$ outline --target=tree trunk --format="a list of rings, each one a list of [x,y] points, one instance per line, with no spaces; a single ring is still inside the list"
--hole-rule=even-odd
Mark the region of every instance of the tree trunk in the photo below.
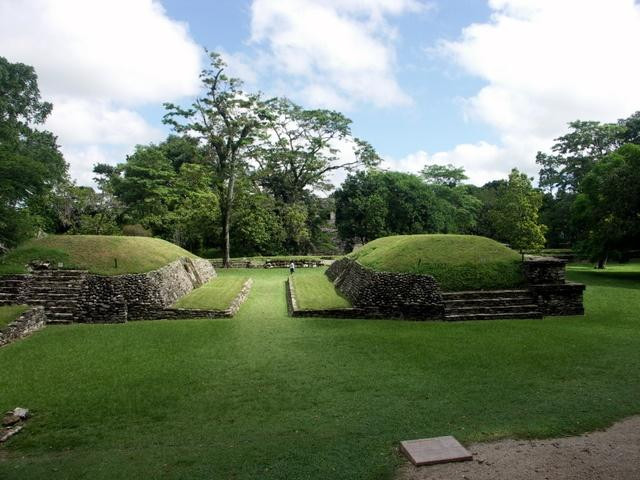
[[[229,234],[230,224],[230,209],[226,206],[224,206],[222,214],[222,245],[223,267],[228,269],[230,266],[230,238]]]
[[[230,268],[230,223],[233,205],[235,181],[235,177],[233,174],[229,180],[225,201],[221,204],[222,210],[222,215],[223,259],[223,268]]]
[[[608,255],[603,255],[605,256],[599,257],[598,262],[596,268],[599,269],[605,269],[608,257]]]

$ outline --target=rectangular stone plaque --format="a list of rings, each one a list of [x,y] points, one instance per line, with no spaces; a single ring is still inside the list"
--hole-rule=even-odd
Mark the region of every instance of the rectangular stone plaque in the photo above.
[[[432,438],[403,441],[400,443],[401,449],[414,465],[418,466],[460,461],[472,460],[472,456],[452,435]]]

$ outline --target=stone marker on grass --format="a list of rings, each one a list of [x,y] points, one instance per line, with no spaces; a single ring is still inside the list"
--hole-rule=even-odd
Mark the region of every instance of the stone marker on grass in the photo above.
[[[467,450],[452,436],[439,437],[424,439],[403,441],[400,443],[401,449],[414,465],[419,466],[450,462],[472,460],[472,454]]]

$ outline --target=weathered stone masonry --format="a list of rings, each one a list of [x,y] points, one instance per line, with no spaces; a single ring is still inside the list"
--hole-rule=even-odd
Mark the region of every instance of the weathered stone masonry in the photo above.
[[[0,328],[0,347],[19,339],[23,338],[44,327],[46,320],[43,307],[33,307],[22,314],[14,321],[2,328]]]
[[[155,317],[154,313],[171,305],[179,298],[216,276],[215,270],[208,261],[200,259],[181,258],[157,270],[142,274],[130,274],[115,276],[106,276],[90,274],[85,271],[71,270],[51,270],[35,271],[30,274],[7,277],[0,277],[0,304],[20,304],[39,305],[43,307],[48,323],[68,323],[72,322],[95,323],[116,323]]]
[[[440,289],[434,277],[427,275],[420,275],[399,273],[379,272],[367,268],[348,258],[343,258],[333,263],[326,273],[336,287],[354,306],[378,312],[385,315],[397,317],[420,318],[441,318],[444,313],[444,306]]]
[[[338,290],[357,308],[367,312],[369,316],[376,316],[375,312],[394,317],[452,320],[494,318],[538,318],[553,315],[579,315],[584,313],[583,302],[584,285],[565,281],[566,260],[544,257],[530,257],[523,262],[523,272],[528,284],[521,290],[506,290],[447,293],[443,295],[436,280],[431,276],[372,271],[347,257],[337,261],[325,272]]]

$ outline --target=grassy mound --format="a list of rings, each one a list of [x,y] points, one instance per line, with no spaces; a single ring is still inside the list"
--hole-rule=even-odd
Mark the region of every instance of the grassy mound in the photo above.
[[[156,238],[124,236],[68,235],[51,235],[44,238],[31,240],[21,245],[0,258],[0,274],[26,273],[25,264],[34,260],[62,262],[65,268],[85,269],[95,274],[114,275],[133,273],[144,273],[161,267],[181,257],[196,258],[193,254],[169,242]]]
[[[230,277],[223,279],[215,278],[181,298],[172,306],[176,308],[202,310],[225,310],[229,308],[232,302],[240,292],[242,288],[248,279],[247,277]]]
[[[493,240],[483,237],[463,235],[415,235],[393,236],[376,239],[349,256],[368,268],[380,271],[421,274],[428,274],[434,276],[444,291],[509,288],[521,285],[524,281],[520,261],[520,254]]]

